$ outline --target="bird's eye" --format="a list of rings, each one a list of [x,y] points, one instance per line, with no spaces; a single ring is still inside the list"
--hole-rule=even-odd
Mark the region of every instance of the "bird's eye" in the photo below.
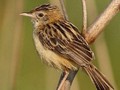
[[[39,13],[38,15],[39,17],[43,17],[45,15],[43,13]]]

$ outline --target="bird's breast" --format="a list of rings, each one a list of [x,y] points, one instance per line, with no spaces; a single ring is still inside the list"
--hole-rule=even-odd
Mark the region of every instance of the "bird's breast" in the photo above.
[[[39,36],[33,32],[33,37],[35,46],[38,53],[43,61],[44,62],[50,66],[54,67],[58,69],[61,69],[62,70],[66,68],[76,70],[77,68],[73,63],[63,57],[60,56],[54,52],[48,49],[44,48],[44,47],[40,41],[39,38]]]

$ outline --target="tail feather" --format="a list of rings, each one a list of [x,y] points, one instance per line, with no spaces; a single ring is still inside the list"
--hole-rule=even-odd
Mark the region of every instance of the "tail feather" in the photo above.
[[[104,76],[102,73],[100,73],[96,67],[92,65],[88,65],[90,66],[83,67],[83,68],[89,76],[92,81],[95,85],[97,89],[98,90],[114,90],[113,86],[109,83],[109,82]]]

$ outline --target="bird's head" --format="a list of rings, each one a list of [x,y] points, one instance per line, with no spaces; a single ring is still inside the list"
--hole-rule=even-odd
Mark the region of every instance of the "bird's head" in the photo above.
[[[28,12],[24,12],[19,15],[27,16],[31,18],[33,23],[35,26],[39,25],[43,25],[58,21],[58,20],[62,20],[63,19],[63,15],[61,14],[60,10],[57,6],[49,4],[44,4],[46,5],[42,5],[38,7],[37,7],[34,9]]]

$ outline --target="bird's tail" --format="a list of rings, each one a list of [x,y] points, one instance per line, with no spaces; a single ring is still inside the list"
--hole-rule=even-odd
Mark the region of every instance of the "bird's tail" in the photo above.
[[[103,74],[101,74],[95,66],[91,65],[84,67],[83,68],[89,76],[92,81],[95,85],[97,89],[98,90],[114,90],[113,86],[109,83],[109,81],[105,78]]]

